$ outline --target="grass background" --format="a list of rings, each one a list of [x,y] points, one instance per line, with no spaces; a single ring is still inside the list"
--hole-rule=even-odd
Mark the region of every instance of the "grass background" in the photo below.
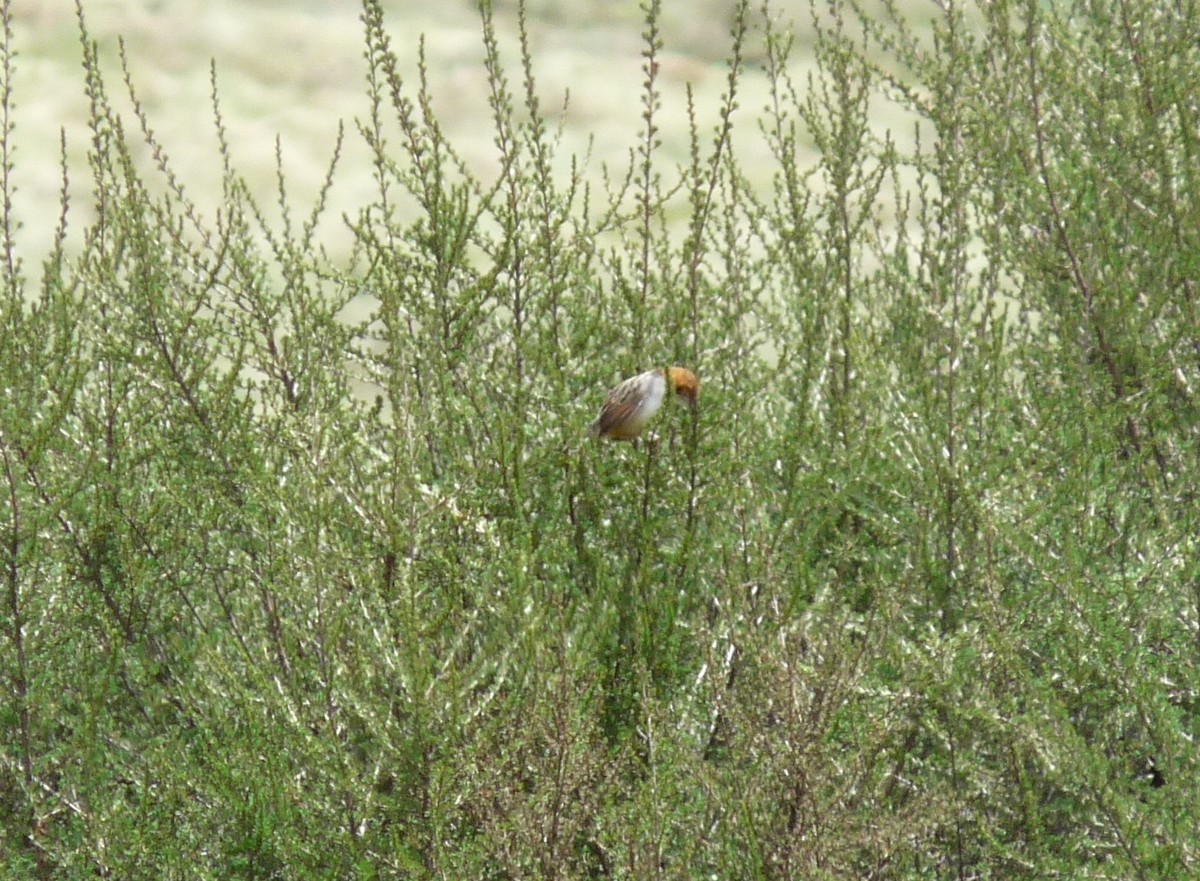
[[[314,199],[336,142],[336,126],[367,113],[360,4],[343,0],[326,3],[239,2],[126,2],[102,0],[85,4],[88,28],[101,47],[100,64],[111,73],[117,67],[117,38],[125,40],[140,97],[168,154],[186,174],[192,196],[204,207],[215,208],[222,173],[211,114],[211,67],[215,64],[234,155],[250,186],[267,201],[275,183],[277,136],[297,200]],[[539,91],[552,115],[561,117],[565,150],[581,155],[591,151],[593,175],[602,162],[623,162],[639,123],[637,96],[641,83],[641,11],[632,3],[576,2],[530,5],[529,40],[536,54]],[[11,4],[20,73],[13,83],[23,154],[18,204],[27,220],[24,234],[34,251],[49,247],[60,185],[59,132],[66,129],[69,155],[77,162],[85,156],[87,108],[80,77],[79,32],[75,5],[67,0]],[[418,41],[423,35],[428,48],[432,94],[440,121],[474,170],[493,173],[497,162],[491,133],[478,124],[489,113],[477,9],[468,1],[439,4],[384,3],[402,71],[415,76]],[[686,155],[684,86],[690,84],[701,97],[697,108],[712,124],[723,79],[733,7],[727,3],[663,10],[663,86],[667,99],[664,151],[677,160]],[[332,219],[321,228],[322,239],[345,254],[351,239],[336,217],[368,201],[373,191],[369,152],[358,139],[349,139],[331,197]],[[498,4],[496,24],[508,62],[513,60],[517,26],[515,4]],[[743,116],[752,120],[766,99],[763,71],[748,72]],[[798,40],[811,39],[807,6],[793,2],[778,5],[773,14],[795,24]],[[761,170],[757,185],[768,186],[764,147],[748,142],[740,146]],[[798,52],[792,63],[797,72],[812,68],[812,60]],[[884,107],[878,124],[896,126],[895,109]],[[560,113],[569,90],[569,113]]]
[[[420,11],[319,5],[321,28],[290,7],[201,5],[162,36],[175,6],[92,6],[73,62],[70,16],[53,6],[9,7],[4,76],[0,456],[2,602],[0,836],[4,877],[1182,878],[1197,869],[1198,426],[1196,73],[1200,73],[1200,21],[1191,6],[995,3],[977,7],[819,5],[798,31],[755,9],[585,6],[439,10],[419,64]],[[692,365],[704,381],[699,412],[665,408],[654,445],[589,445],[582,435],[608,385],[650,364]],[[218,59],[219,113],[210,112],[207,44],[255,71],[237,77]],[[67,128],[66,181],[51,176],[59,127]],[[318,63],[264,44],[313,45]],[[129,37],[126,88],[112,34]]]

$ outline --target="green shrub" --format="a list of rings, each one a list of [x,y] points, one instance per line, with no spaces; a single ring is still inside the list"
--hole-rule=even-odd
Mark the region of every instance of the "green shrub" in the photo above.
[[[298,222],[281,171],[278,222],[270,222],[233,164],[213,86],[225,188],[215,220],[202,219],[160,146],[127,72],[132,114],[116,112],[81,13],[95,220],[70,237],[65,194],[56,244],[33,280],[14,240],[13,32],[3,42],[0,556],[4,742],[0,749],[0,860],[7,878],[607,878],[1182,878],[1197,870],[1198,455],[1200,208],[1196,146],[1200,18],[1190,6],[1003,3],[907,10],[836,2],[812,8],[814,74],[799,76],[791,33],[770,10],[736,6],[715,130],[704,130],[689,90],[686,161],[664,157],[661,3],[643,5],[643,116],[625,167],[597,169],[566,151],[543,102],[523,6],[517,63],[505,64],[491,6],[480,9],[497,172],[472,172],[434,115],[423,50],[417,82],[404,80],[377,1],[364,2],[368,113],[356,126],[373,153],[378,193],[351,218],[355,250],[344,266],[325,257],[318,233],[341,142],[316,205]],[[669,362],[692,366],[704,382],[698,411],[665,406],[653,440],[636,446],[589,442],[584,432],[606,389],[625,375]],[[757,127],[739,112],[745,82],[761,66],[768,87]],[[773,156],[770,188],[755,187],[742,148],[756,141]],[[904,128],[880,128],[881,106]]]

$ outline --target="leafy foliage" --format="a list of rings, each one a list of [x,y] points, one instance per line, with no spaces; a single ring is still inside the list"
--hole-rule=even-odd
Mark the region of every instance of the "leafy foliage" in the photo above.
[[[480,8],[497,169],[489,179],[471,172],[439,125],[425,74],[403,79],[377,0],[363,10],[369,115],[356,124],[374,154],[378,193],[348,222],[357,242],[349,265],[332,265],[318,245],[325,196],[297,223],[281,172],[278,223],[269,220],[230,161],[215,85],[212,100],[226,171],[221,211],[210,222],[190,202],[125,76],[134,114],[115,111],[81,13],[95,216],[71,250],[64,195],[59,234],[35,284],[13,240],[12,30],[3,43],[0,557],[4,742],[0,747],[0,849],[4,877],[905,878],[1181,878],[1197,872],[1200,408],[1198,124],[1200,19],[1193,8],[1143,2],[946,4],[924,31],[892,4],[814,6],[816,74],[796,82],[789,32],[737,5],[717,128],[702,131],[690,99],[690,159],[676,166],[661,154],[660,2],[643,4],[644,115],[624,168],[594,169],[564,150],[538,85],[522,7],[518,65],[504,65],[491,5]],[[592,445],[582,434],[606,387],[639,369],[685,363],[704,380],[699,412],[665,408],[654,443]],[[755,131],[736,114],[749,57],[761,58],[771,90]],[[750,185],[738,146],[761,138],[775,160],[769,193]],[[872,123],[880,101],[906,113],[916,137]]]

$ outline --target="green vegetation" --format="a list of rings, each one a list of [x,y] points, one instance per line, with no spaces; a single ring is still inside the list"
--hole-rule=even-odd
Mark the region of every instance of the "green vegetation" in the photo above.
[[[727,89],[715,131],[691,126],[691,159],[681,167],[661,157],[658,2],[644,7],[644,125],[623,168],[596,169],[561,149],[527,42],[500,50],[490,9],[481,15],[498,170],[487,180],[469,170],[439,126],[425,83],[402,81],[377,1],[363,9],[370,114],[346,133],[374,149],[378,194],[348,221],[357,242],[349,262],[326,258],[315,234],[324,204],[295,209],[281,173],[275,223],[228,158],[220,214],[203,219],[140,112],[118,115],[83,25],[91,136],[89,172],[95,220],[75,231],[65,197],[54,251],[22,256],[15,247],[12,32],[3,47],[0,279],[0,878],[212,878],[1179,879],[1200,874],[1200,153],[1200,12],[1193,4],[993,2],[930,8],[922,31],[892,7],[837,2],[814,9],[816,75],[790,78],[788,31],[743,3],[733,17]],[[698,413],[664,407],[656,445],[588,444],[583,434],[610,384],[666,362],[692,366],[704,381]],[[770,74],[771,100],[755,127],[735,112],[748,57]],[[769,193],[749,186],[737,145],[763,140],[776,160]],[[895,138],[870,124],[879,103],[894,103],[913,123]]]

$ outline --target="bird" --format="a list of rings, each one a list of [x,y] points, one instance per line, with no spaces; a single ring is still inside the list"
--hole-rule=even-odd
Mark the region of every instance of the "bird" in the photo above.
[[[695,409],[699,390],[699,380],[693,372],[683,367],[674,366],[649,370],[625,380],[611,390],[597,417],[588,430],[589,438],[604,437],[616,440],[631,440],[637,438],[647,423],[659,410],[668,389],[687,402],[690,408]]]

